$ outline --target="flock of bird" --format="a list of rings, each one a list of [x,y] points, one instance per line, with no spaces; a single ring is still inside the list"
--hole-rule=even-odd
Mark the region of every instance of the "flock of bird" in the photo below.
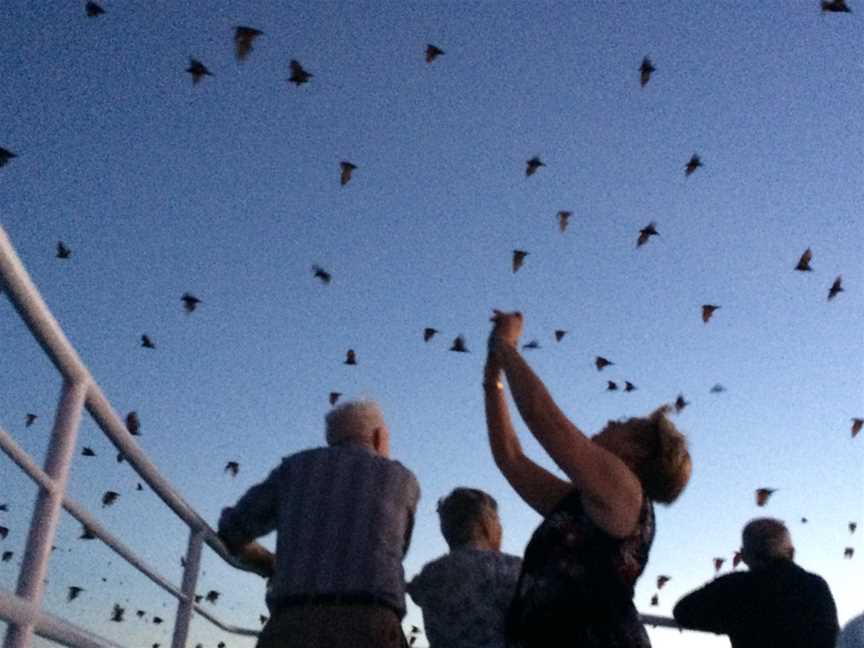
[[[246,60],[254,48],[254,43],[265,32],[249,26],[236,26],[234,33],[235,54],[238,61]],[[289,81],[298,87],[311,82],[314,77],[298,60],[289,61]],[[191,75],[192,85],[198,85],[206,77],[216,76],[201,60],[191,57],[186,72]],[[648,244],[651,238],[659,235],[656,222],[652,221],[639,230],[635,247],[639,249]],[[657,68],[647,55],[639,67],[639,85],[645,88]],[[822,12],[843,13],[852,12],[844,0],[821,0]],[[339,166],[339,184],[346,186],[359,166],[344,159]],[[186,313],[191,315],[204,302],[188,291],[179,298]],[[813,252],[808,248],[801,255],[793,270],[800,272],[812,272]],[[526,160],[525,176],[530,178],[547,166],[538,155]],[[126,416],[126,428],[133,437],[141,435],[141,422],[137,413],[133,411]],[[684,173],[687,178],[705,166],[700,156],[694,153],[684,165]],[[530,252],[517,248],[512,253],[512,272],[516,273],[523,267]],[[619,381],[607,380],[606,391],[633,392],[638,387],[627,379],[619,387]],[[777,489],[762,487],[755,490],[756,505],[763,508]],[[326,286],[332,282],[333,275],[319,265],[312,265],[312,276]],[[95,1],[85,3],[85,15],[95,19],[105,14],[105,9]],[[707,325],[721,305],[704,303],[701,307],[701,320]],[[659,592],[672,578],[668,575],[658,575],[656,581],[656,592],[651,599],[651,606],[659,605]],[[842,276],[837,276],[828,289],[827,300],[832,301],[843,291]],[[425,50],[425,62],[432,63],[446,52],[429,43]],[[66,261],[72,257],[72,251],[62,240],[56,244],[56,258]],[[557,214],[559,232],[565,233],[573,212],[561,210]],[[460,334],[451,343],[450,352],[469,353],[464,337]],[[113,506],[121,496],[119,492],[108,490],[102,495],[102,507]],[[70,585],[67,591],[67,602],[71,603],[87,591],[79,585]],[[0,168],[16,159],[17,154],[0,146]],[[124,622],[125,608],[115,603],[109,617],[112,622]],[[140,347],[156,351],[157,345],[149,333],[140,335]],[[594,364],[598,373],[616,363],[602,356],[595,356]],[[225,465],[223,473],[236,477],[240,469],[240,463],[231,459]],[[211,589],[207,594],[196,596],[196,602],[206,601],[215,605],[220,593]],[[422,342],[429,343],[441,331],[431,326],[422,330]],[[851,435],[854,439],[864,427],[864,418],[852,418]],[[343,363],[349,366],[358,365],[357,351],[348,349]],[[672,404],[678,414],[690,403],[680,393]],[[34,413],[27,413],[24,422],[25,429],[33,426],[40,417]],[[535,350],[541,348],[540,342],[535,339],[523,344],[523,350]],[[714,557],[713,564],[715,572],[719,572],[727,560],[723,557]],[[15,554],[7,550],[0,553],[0,562],[10,562]],[[568,334],[566,330],[558,329],[554,331],[554,341],[559,342]],[[334,390],[328,398],[330,405],[335,405],[342,394]],[[94,535],[86,527],[82,529],[81,540],[95,539]],[[81,455],[90,458],[97,456],[92,448],[84,446]],[[410,644],[414,644],[420,632],[419,628],[411,627]],[[731,560],[733,570],[741,561],[741,554],[735,551]],[[0,540],[5,540],[11,531],[0,524]],[[709,392],[718,395],[727,389],[717,383]],[[854,547],[844,547],[844,558],[853,558]],[[854,535],[858,524],[851,520],[848,524],[849,533]],[[163,620],[154,614],[150,620],[158,626]],[[0,503],[0,513],[8,512],[8,503]],[[137,609],[136,616],[143,620],[148,613]],[[117,454],[117,462],[123,462],[123,454]],[[139,481],[135,490],[144,490]],[[262,615],[259,620],[263,623],[268,619]],[[217,648],[225,648],[224,642],[220,642]],[[807,523],[807,518],[801,517],[801,523]],[[154,643],[152,648],[159,648],[160,643]]]

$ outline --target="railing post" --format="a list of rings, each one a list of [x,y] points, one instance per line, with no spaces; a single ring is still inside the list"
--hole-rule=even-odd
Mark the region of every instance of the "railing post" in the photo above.
[[[204,534],[204,530],[190,528],[190,533],[187,551],[185,558],[185,565],[181,589],[183,596],[178,603],[178,608],[175,620],[172,642],[172,648],[184,648],[186,643],[194,605],[194,599],[197,585]]]
[[[41,608],[44,591],[44,582],[51,550],[58,524],[69,471],[74,454],[78,428],[89,384],[85,382],[64,383],[45,462],[45,472],[52,480],[52,489],[40,488],[35,505],[17,585],[17,595],[31,602],[37,608]],[[33,624],[20,625],[13,623],[8,628],[4,642],[4,648],[28,648],[33,635]]]

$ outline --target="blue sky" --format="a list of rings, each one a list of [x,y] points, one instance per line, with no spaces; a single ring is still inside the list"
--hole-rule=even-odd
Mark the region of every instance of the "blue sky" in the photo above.
[[[850,417],[862,415],[862,142],[864,47],[858,6],[848,15],[821,15],[817,2],[708,3],[303,3],[289,11],[275,3],[104,2],[106,15],[88,20],[77,3],[9,1],[0,10],[1,146],[19,155],[0,170],[0,219],[43,295],[120,414],[136,409],[142,421],[141,445],[194,506],[211,521],[286,454],[321,443],[329,391],[380,400],[391,427],[393,455],[416,472],[424,492],[406,571],[410,575],[445,550],[434,513],[435,501],[459,484],[485,488],[500,501],[507,551],[520,555],[538,520],[498,476],[486,443],[480,384],[490,308],[519,309],[526,315],[526,336],[543,346],[527,356],[573,421],[590,434],[618,417],[643,414],[683,393],[692,403],[675,421],[689,436],[695,464],[692,482],[678,504],[658,511],[658,536],[635,600],[641,611],[668,614],[678,597],[713,577],[712,557],[731,557],[744,522],[763,513],[788,521],[802,566],[826,576],[843,620],[860,611],[861,540],[846,529],[849,521],[863,522],[864,436],[850,439]],[[97,545],[77,541],[78,525],[65,519],[49,577],[48,607],[115,638],[167,643],[171,631],[133,619],[120,627],[107,622],[113,601],[171,618],[175,605]],[[70,491],[143,555],[178,579],[186,533],[150,492],[134,492],[135,476],[87,419],[78,444],[92,446],[99,456],[74,463]],[[42,460],[60,381],[7,302],[0,302],[0,424]],[[215,610],[233,623],[254,626],[263,607],[263,582],[233,571],[209,554],[200,587],[224,592]],[[1,546],[16,551],[15,562],[0,565],[0,587],[12,590],[35,490],[7,464],[0,474],[0,500],[11,502],[0,522],[14,530]],[[231,38],[238,23],[264,30],[245,63],[235,61]],[[292,57],[315,76],[300,89],[287,83]],[[201,59],[215,75],[192,87],[188,57]],[[196,621],[191,639],[213,647],[223,636]],[[648,606],[659,573],[672,575],[656,609]],[[184,314],[179,297],[188,290],[204,301],[193,315]],[[639,230],[653,220],[661,235],[635,250]],[[640,89],[638,67],[647,54],[658,70]],[[806,247],[813,249],[812,274],[792,271]],[[605,392],[606,379],[636,383],[631,394]],[[757,487],[778,488],[763,511],[753,503]],[[342,159],[359,166],[348,186],[338,184]],[[108,488],[122,493],[117,505],[102,511],[100,496]],[[526,179],[524,162],[536,154],[548,165]],[[847,291],[827,303],[827,289],[840,273]],[[88,589],[70,608],[62,595],[74,583]],[[465,335],[471,355],[446,351],[457,334]],[[513,249],[530,251],[518,274],[510,270]],[[312,278],[313,263],[334,274],[328,287]],[[422,58],[428,42],[446,51],[433,65]],[[699,317],[704,303],[722,305],[707,326]],[[705,166],[685,178],[684,165],[697,152]],[[558,232],[557,211],[573,210],[568,231]],[[655,634],[657,646],[676,646],[677,633]],[[525,450],[547,462],[521,425]],[[592,363],[598,354],[617,363],[598,374]],[[70,260],[54,258],[58,239],[73,250]],[[235,480],[221,472],[231,458],[241,463]],[[142,332],[155,339],[155,352],[137,346]],[[342,365],[348,347],[357,350],[358,366]],[[41,415],[34,427],[23,428],[27,411]],[[426,325],[443,332],[424,345]],[[860,554],[844,561],[846,545]]]

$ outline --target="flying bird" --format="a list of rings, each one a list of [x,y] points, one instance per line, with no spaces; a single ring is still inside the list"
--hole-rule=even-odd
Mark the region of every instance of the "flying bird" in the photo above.
[[[4,539],[8,536],[9,532],[8,528],[4,526],[0,526],[0,539]]]
[[[0,512],[8,512],[8,504],[4,503],[2,504],[0,504]]]
[[[794,269],[798,271],[806,272],[807,271],[812,271],[812,267],[810,266],[810,262],[812,259],[812,252],[809,246],[801,256],[797,264]]]
[[[529,252],[522,250],[513,250],[512,259],[512,270],[515,274],[522,266],[524,262],[525,258],[529,253]]]
[[[329,402],[331,406],[334,406],[342,394],[339,392],[330,392],[329,397]]]
[[[685,176],[690,176],[694,172],[700,167],[704,166],[701,160],[700,156],[694,153],[689,160],[685,166]]]
[[[679,394],[674,403],[674,408],[675,406],[676,413],[680,413],[686,406],[690,404],[689,401],[686,401],[683,394]]]
[[[79,539],[86,540],[92,540],[97,538],[88,527],[82,525],[82,533],[79,537]]]
[[[628,381],[625,381],[625,385],[624,390],[626,392],[631,392],[637,390],[636,386],[632,383]]]
[[[4,166],[13,158],[18,156],[11,151],[0,146],[0,167]]]
[[[722,393],[726,391],[726,389],[722,384],[716,383],[709,391],[713,394],[717,394]]]
[[[615,363],[601,356],[596,356],[594,364],[598,371],[599,371],[608,366],[614,365]]]
[[[145,334],[141,334],[141,347],[149,349],[155,349],[156,347],[154,343],[150,337]]]
[[[76,599],[84,589],[78,586],[69,586],[67,596],[67,602],[70,602]]]
[[[259,621],[263,626],[269,619],[269,617],[265,615],[259,615]]]
[[[643,59],[639,69],[640,73],[640,86],[643,87],[648,83],[653,73],[656,69],[653,65],[649,57],[645,56]]]
[[[651,606],[658,606],[659,604],[659,595],[655,593],[651,598],[650,603]]]
[[[808,518],[804,517],[803,516],[800,520],[802,524],[804,524],[808,523]]]
[[[450,348],[450,351],[465,353],[469,352],[465,345],[465,341],[463,336],[459,334],[454,340]]]
[[[239,463],[235,461],[228,461],[223,471],[231,473],[232,477],[236,477],[239,471]]]
[[[715,568],[715,573],[719,572],[725,562],[725,558],[714,558],[713,560],[714,570]]]
[[[220,596],[220,592],[213,590],[209,590],[205,597],[206,601],[215,604]]]
[[[427,342],[432,339],[432,337],[439,332],[437,329],[429,327],[424,328],[423,337],[424,342]]]
[[[847,13],[851,13],[851,9],[847,6],[846,0],[821,0],[821,12]]]
[[[864,418],[852,418],[851,435],[854,439],[861,430],[864,425]]]
[[[13,551],[5,551],[2,553],[2,557],[0,557],[0,561],[4,562],[8,562],[11,561],[11,560],[14,555]]]
[[[92,1],[88,1],[85,5],[85,12],[87,17],[93,18],[105,14],[105,10],[97,3]]]
[[[125,459],[125,457],[122,452],[118,452],[116,456],[116,462],[119,463],[123,463]]]
[[[720,305],[706,304],[702,306],[702,318],[703,322],[707,324],[716,310],[720,308]]]
[[[94,451],[89,447],[84,447],[82,450],[82,456],[91,457],[95,457],[96,455]]]
[[[71,255],[71,249],[66,246],[61,240],[57,244],[56,253],[56,257],[60,259],[68,259]]]
[[[238,61],[244,61],[253,48],[253,41],[264,32],[257,29],[245,26],[236,26],[234,38],[235,46],[235,53]]]
[[[193,295],[187,292],[182,295],[181,300],[185,310],[188,315],[195,311],[198,305],[202,303],[200,299]]]
[[[198,84],[202,80],[204,76],[213,76],[207,67],[199,60],[190,57],[189,67],[185,71],[192,76],[193,86]]]
[[[564,233],[567,228],[569,224],[569,220],[572,215],[572,211],[559,211],[558,213],[559,229],[561,233]]]
[[[340,164],[341,171],[340,176],[340,183],[343,187],[351,180],[352,174],[358,167],[354,164],[348,161],[341,161]]]
[[[143,485],[139,482],[137,482],[136,487],[136,491],[143,491],[144,489]]]
[[[772,488],[758,488],[755,492],[755,498],[757,506],[761,507],[765,505],[768,501],[770,497],[777,490]]]
[[[612,381],[607,381],[607,391],[616,391],[618,390],[618,386],[616,382]]]
[[[125,613],[125,609],[118,604],[115,603],[112,611],[112,615],[110,620],[114,622],[122,622],[124,613]]]
[[[656,585],[658,590],[662,589],[665,584],[671,580],[671,577],[664,575],[658,575],[656,581]]]
[[[638,238],[636,248],[640,247],[648,242],[651,236],[659,236],[659,233],[656,229],[656,223],[652,221],[646,226],[640,230]]]
[[[534,339],[527,343],[522,346],[522,350],[536,350],[542,348],[538,340]]]
[[[567,333],[567,331],[565,330],[555,330],[554,333],[555,338],[556,342],[560,342]]]
[[[321,267],[317,265],[313,265],[312,268],[313,273],[313,277],[319,279],[323,284],[328,285],[332,282],[332,275]]]
[[[119,493],[109,490],[104,493],[102,498],[102,502],[103,508],[113,505],[119,497]]]
[[[163,619],[161,617],[155,616],[152,618],[152,622],[157,625],[162,623],[163,621]]]
[[[831,301],[839,293],[844,291],[842,284],[842,276],[838,276],[834,281],[831,286],[829,290],[828,296],[828,300]]]
[[[143,618],[146,614],[147,613],[143,610],[137,610],[136,612],[136,616],[139,618]]]
[[[39,417],[36,415],[31,413],[27,413],[25,419],[25,427],[28,428],[32,426],[37,419]]]
[[[357,365],[355,352],[353,349],[349,349],[346,353],[346,358],[344,362],[345,365]]]
[[[294,83],[298,87],[305,83],[308,83],[310,79],[315,75],[305,70],[299,62],[293,59],[289,62],[289,66],[291,74],[288,80],[290,83]]]
[[[547,166],[540,160],[539,156],[534,156],[526,162],[526,177],[530,177],[541,167]]]
[[[848,528],[850,532],[850,534],[854,534],[857,528],[857,523],[853,521],[848,523]]]
[[[844,558],[850,559],[853,557],[854,553],[854,548],[852,547],[846,547],[844,550]]]
[[[436,46],[428,43],[425,52],[425,60],[427,63],[431,63],[438,57],[444,54],[445,52]]]
[[[136,411],[132,411],[127,414],[125,421],[126,427],[130,434],[134,436],[140,436],[140,421]]]

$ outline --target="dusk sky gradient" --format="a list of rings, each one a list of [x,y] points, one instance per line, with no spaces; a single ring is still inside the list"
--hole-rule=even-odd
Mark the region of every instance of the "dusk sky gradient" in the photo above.
[[[18,155],[0,170],[0,220],[48,304],[121,417],[135,409],[143,425],[139,444],[192,505],[211,522],[287,454],[322,443],[329,391],[379,400],[390,427],[392,456],[416,472],[423,493],[405,571],[409,577],[446,549],[434,514],[437,500],[458,485],[483,488],[499,500],[506,551],[520,555],[540,518],[516,497],[494,465],[486,438],[481,378],[492,307],[526,314],[525,342],[537,338],[542,348],[524,354],[577,427],[593,435],[609,420],[645,414],[682,393],[691,403],[674,421],[689,437],[694,463],[692,482],[677,504],[657,508],[657,538],[634,600],[642,612],[668,615],[679,597],[714,577],[713,557],[731,558],[747,520],[765,514],[788,522],[801,566],[827,578],[843,622],[862,611],[864,544],[846,525],[864,522],[864,434],[850,438],[851,417],[864,417],[864,266],[862,262],[864,191],[864,3],[851,2],[852,14],[821,14],[817,0],[605,2],[227,2],[104,1],[105,15],[88,20],[80,2],[6,0],[0,7],[0,145]],[[79,524],[64,514],[49,572],[46,608],[127,645],[169,644],[176,604],[97,542],[81,542]],[[135,474],[85,415],[69,492],[148,561],[178,583],[188,533],[149,490],[135,492]],[[61,380],[7,300],[0,298],[0,425],[42,463]],[[223,592],[213,611],[226,622],[255,628],[265,610],[263,580],[234,570],[207,550],[199,589]],[[16,551],[11,563],[0,563],[0,588],[13,591],[36,489],[5,456],[0,459],[0,524],[12,529],[0,549]],[[652,630],[655,648],[728,645],[726,638]],[[252,646],[194,619],[189,644]],[[246,62],[235,60],[232,38],[236,24],[263,30]],[[549,461],[513,411],[526,453],[552,468]],[[301,88],[288,83],[290,58],[315,75]],[[192,87],[189,56],[200,59],[214,74]],[[639,65],[646,54],[658,69],[646,87],[639,88]],[[660,234],[636,250],[638,231],[653,220]],[[606,380],[634,382],[633,393],[606,393]],[[807,247],[813,250],[812,273],[792,270]],[[338,184],[342,159],[358,166],[347,186]],[[755,488],[777,488],[765,508],[755,506]],[[124,625],[108,622],[115,601],[128,608]],[[179,297],[189,291],[203,301],[189,316]],[[525,162],[537,154],[547,166],[526,178]],[[517,274],[510,269],[513,249],[530,252]],[[330,286],[312,278],[313,263],[333,273]],[[100,497],[109,488],[122,494],[113,507],[102,509]],[[447,351],[458,334],[464,334],[470,355]],[[446,52],[430,65],[423,60],[427,42]],[[684,165],[697,152],[705,165],[685,178]],[[558,232],[557,211],[573,210],[568,231]],[[839,274],[846,290],[828,303],[828,289]],[[657,574],[672,576],[651,608]],[[722,306],[707,325],[699,315],[708,302]],[[617,363],[600,373],[592,365],[598,354]],[[78,600],[64,602],[69,584],[86,588]],[[59,239],[73,251],[68,261],[54,257]],[[229,459],[241,464],[236,479],[222,472]],[[357,367],[342,364],[349,347],[357,352]],[[427,325],[442,332],[426,344],[421,337]],[[155,351],[139,347],[144,332],[156,342]],[[422,624],[413,604],[405,623]],[[40,418],[25,430],[28,411]]]

